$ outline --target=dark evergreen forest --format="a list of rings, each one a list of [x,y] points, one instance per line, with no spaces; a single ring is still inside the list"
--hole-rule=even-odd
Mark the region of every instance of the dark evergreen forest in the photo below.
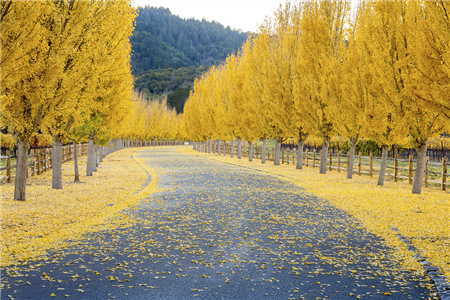
[[[131,38],[133,52],[131,58],[132,69],[136,79],[135,87],[138,91],[153,94],[168,93],[171,105],[181,112],[189,94],[186,89],[191,87],[195,78],[197,77],[211,66],[221,63],[230,53],[236,53],[247,38],[247,33],[243,33],[224,26],[216,22],[201,21],[193,19],[183,19],[171,13],[168,8],[145,7],[139,7],[139,11],[134,32]],[[169,95],[176,91],[175,95]]]

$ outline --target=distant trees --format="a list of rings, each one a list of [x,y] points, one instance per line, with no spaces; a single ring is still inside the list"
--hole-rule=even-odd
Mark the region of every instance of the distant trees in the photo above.
[[[132,63],[133,73],[138,75],[151,69],[166,68],[176,68],[193,66],[197,67],[201,65],[208,67],[212,65],[218,64],[225,60],[229,54],[237,51],[245,41],[247,37],[247,33],[242,33],[227,27],[227,28],[216,22],[201,21],[192,19],[183,19],[171,13],[169,9],[160,7],[160,8],[147,6],[138,8],[139,14],[136,20],[136,28],[131,40],[133,50],[132,59]]]
[[[125,117],[123,131],[120,135],[122,138],[130,140],[150,140],[155,141],[180,139],[184,138],[184,131],[182,125],[182,118],[180,114],[177,114],[175,109],[168,106],[166,98],[164,96],[152,99],[150,99],[144,95],[134,92],[132,96],[133,101],[128,103],[129,112]]]
[[[308,135],[323,139],[320,173],[326,173],[327,149],[331,139],[336,133],[351,140],[351,166],[356,144],[360,138],[375,140],[383,149],[382,162],[378,184],[383,185],[388,147],[397,143],[417,148],[418,158],[412,193],[421,193],[427,141],[450,130],[449,117],[450,100],[448,90],[450,86],[449,49],[449,21],[450,1],[359,1],[355,17],[350,18],[350,0],[314,0],[280,6],[272,19],[267,19],[260,27],[258,33],[247,40],[238,56],[232,56],[214,71],[194,83],[194,90],[186,104],[184,121],[187,135],[194,140],[203,141],[224,132],[239,140],[244,135],[250,141],[270,137],[279,141],[294,136],[301,143]],[[204,126],[213,122],[216,126]],[[273,160],[277,163],[277,151]]]
[[[151,70],[143,73],[136,77],[134,86],[137,91],[144,94],[146,93],[156,95],[168,93],[168,103],[180,113],[183,111],[184,104],[188,97],[190,88],[187,92],[186,88],[192,86],[195,79],[201,76],[206,70],[206,68],[202,66],[198,67],[194,67],[183,67],[176,69],[172,68]],[[174,92],[179,89],[173,96],[170,92]]]

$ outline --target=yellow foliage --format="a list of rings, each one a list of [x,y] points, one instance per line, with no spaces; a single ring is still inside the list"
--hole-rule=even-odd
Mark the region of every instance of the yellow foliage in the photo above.
[[[119,224],[126,226],[128,217],[120,212],[157,190],[158,176],[136,156],[135,149],[130,148],[111,154],[104,159],[101,169],[92,176],[80,176],[82,183],[73,183],[73,162],[63,163],[63,181],[67,182],[64,190],[51,190],[51,172],[47,172],[42,175],[30,178],[28,189],[27,202],[13,201],[14,184],[7,184],[2,187],[1,194],[2,219],[1,242],[1,260],[2,266],[24,263],[37,258],[44,258],[48,250],[68,246],[68,240],[77,240],[83,234],[90,231],[111,228]],[[86,166],[86,157],[80,157],[79,162],[80,174],[84,174]],[[152,182],[138,193],[134,194],[148,179],[147,171],[151,174]]]

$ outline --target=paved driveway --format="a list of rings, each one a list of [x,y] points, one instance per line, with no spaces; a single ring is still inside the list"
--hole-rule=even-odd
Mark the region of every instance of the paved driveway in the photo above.
[[[55,261],[37,262],[7,273],[1,269],[3,287],[1,299],[50,299],[61,298],[84,299],[327,299],[426,299],[435,295],[430,280],[403,270],[380,239],[368,232],[352,217],[284,180],[265,173],[211,161],[205,158],[180,154],[173,149],[160,147],[140,152],[140,157],[160,174],[160,182],[165,190],[146,199],[139,207],[127,212],[135,221],[132,226],[88,236],[83,245],[55,252]]]

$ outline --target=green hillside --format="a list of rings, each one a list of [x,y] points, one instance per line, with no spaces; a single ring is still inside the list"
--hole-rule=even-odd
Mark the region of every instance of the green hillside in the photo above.
[[[192,86],[195,79],[213,65],[217,65],[226,59],[229,54],[236,53],[247,38],[247,34],[224,26],[216,22],[201,21],[193,19],[183,19],[171,13],[169,9],[145,6],[147,7],[139,7],[139,15],[136,19],[135,31],[130,39],[133,51],[131,58],[132,69],[136,79],[135,87],[138,91],[151,94],[160,94],[167,93],[169,102],[178,112],[182,111],[185,102],[189,95],[189,90]]]

